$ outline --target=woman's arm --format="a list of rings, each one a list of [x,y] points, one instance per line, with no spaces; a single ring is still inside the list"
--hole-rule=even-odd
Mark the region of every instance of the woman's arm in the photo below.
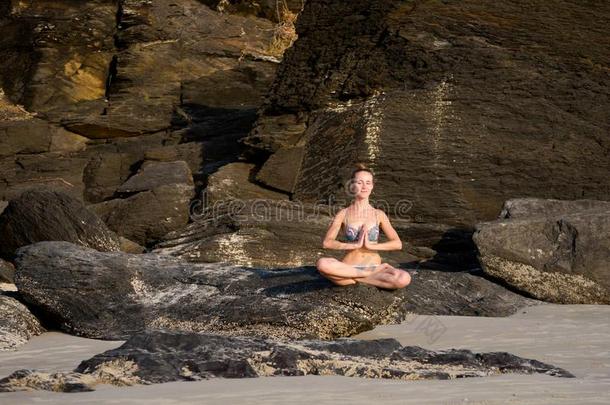
[[[341,227],[345,214],[345,209],[340,210],[331,223],[323,240],[322,246],[326,249],[345,250],[352,250],[357,249],[363,246],[364,240],[364,232],[361,233],[361,237],[359,239],[356,243],[346,243],[335,240]]]
[[[370,250],[388,251],[389,250],[402,250],[402,243],[399,236],[391,224],[386,214],[383,211],[379,210],[378,211],[381,217],[380,223],[380,227],[388,238],[389,239],[387,242],[379,243],[371,243],[368,239],[368,229],[366,233],[367,235],[364,240],[364,247]]]

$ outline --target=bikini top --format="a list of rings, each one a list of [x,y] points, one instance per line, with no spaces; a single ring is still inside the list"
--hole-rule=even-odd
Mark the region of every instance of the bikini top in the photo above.
[[[346,236],[347,240],[352,241],[358,240],[360,233],[364,228],[364,224],[357,227],[351,227],[347,222],[348,212],[346,211],[344,222],[346,232]],[[379,233],[379,223],[377,217],[377,210],[375,210],[375,215],[376,223],[369,231],[368,235],[370,241],[378,241]]]

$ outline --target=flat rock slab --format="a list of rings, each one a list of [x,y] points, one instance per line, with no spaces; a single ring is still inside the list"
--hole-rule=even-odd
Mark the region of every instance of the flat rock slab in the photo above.
[[[119,252],[101,252],[64,242],[41,242],[18,249],[15,282],[25,300],[40,311],[59,328],[69,333],[90,338],[123,339],[147,328],[203,332],[216,332],[228,335],[256,335],[279,339],[312,338],[329,339],[353,335],[371,329],[377,325],[400,322],[410,312],[467,315],[507,315],[535,301],[524,298],[486,280],[466,273],[451,273],[428,271],[421,278],[417,275],[411,287],[402,290],[388,291],[361,284],[347,287],[338,287],[321,277],[313,267],[270,271],[218,263],[192,263],[176,258],[154,254],[130,254]]]
[[[14,298],[10,296],[0,293],[0,351],[12,350],[26,343],[32,337],[36,335],[41,334],[44,330],[37,318],[31,314],[27,307]]]
[[[226,378],[243,378],[265,376],[336,375],[356,377],[410,380],[479,377],[508,373],[541,373],[558,377],[574,377],[570,372],[536,360],[523,358],[504,352],[474,353],[469,350],[456,350],[432,351],[416,346],[402,346],[394,339],[363,340],[345,339],[330,342],[309,340],[282,343],[264,339],[248,337],[230,337],[214,334],[180,333],[154,330],[143,332],[133,336],[119,348],[107,351],[81,363],[73,373],[42,373],[31,370],[20,370],[0,381],[0,392],[28,389],[40,389],[71,392],[92,390],[97,383],[108,383],[119,385],[148,384],[175,381],[193,381],[217,377]]]

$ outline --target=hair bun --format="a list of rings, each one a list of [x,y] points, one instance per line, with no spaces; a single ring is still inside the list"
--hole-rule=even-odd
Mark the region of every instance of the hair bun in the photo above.
[[[366,164],[362,163],[357,163],[353,166],[355,166],[355,169],[360,170],[369,170],[368,166]]]

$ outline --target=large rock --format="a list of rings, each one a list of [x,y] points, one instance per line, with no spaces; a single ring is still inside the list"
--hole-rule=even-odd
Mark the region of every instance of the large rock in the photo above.
[[[543,200],[537,199],[507,200],[502,212],[503,219],[478,224],[473,238],[479,250],[479,258],[486,273],[503,281],[515,288],[541,300],[569,304],[610,304],[610,202],[585,200],[576,201]]]
[[[97,251],[65,242],[41,242],[20,248],[17,255],[15,282],[25,300],[43,313],[54,326],[69,333],[91,338],[122,339],[146,328],[158,328],[201,332],[206,331],[232,335],[254,335],[278,338],[331,338],[354,335],[380,324],[400,322],[409,311],[425,313],[504,316],[515,312],[521,307],[535,303],[481,278],[469,274],[428,271],[420,278],[419,273],[409,288],[396,291],[387,291],[364,285],[337,287],[319,275],[315,268],[298,268],[270,271],[243,268],[226,264],[196,264],[170,257],[150,253],[138,255]]]
[[[116,190],[120,193],[134,193],[151,190],[164,185],[172,185],[176,184],[193,185],[192,174],[189,167],[185,161],[176,161],[174,162],[145,162],[138,172],[130,178]]]
[[[178,381],[193,381],[212,378],[246,378],[270,376],[336,375],[342,376],[404,380],[443,380],[459,378],[489,376],[510,373],[534,374],[539,373],[557,377],[574,378],[569,371],[532,359],[522,358],[506,352],[474,353],[470,350],[456,349],[432,351],[416,346],[402,346],[395,339],[380,339],[368,341],[345,339],[329,342],[307,340],[285,343],[264,339],[241,337],[229,337],[211,334],[177,333],[158,331],[148,331],[133,336],[119,348],[107,351],[81,363],[72,373],[44,373],[31,370],[20,370],[0,380],[0,392],[34,389],[70,392],[93,390],[96,384],[108,383],[120,386]]]
[[[44,330],[37,318],[31,314],[28,308],[14,298],[0,293],[0,351],[12,350],[17,348],[25,343],[32,337],[41,334]]]
[[[235,162],[226,165],[221,168],[215,173],[209,176],[206,192],[207,203],[211,205],[227,203],[230,200],[238,199],[242,200],[251,199],[273,199],[288,200],[289,195],[266,189],[249,181],[252,173],[256,165],[242,162]]]
[[[120,243],[117,235],[110,231],[101,219],[88,209],[79,201],[66,194],[57,191],[42,189],[32,189],[22,193],[17,199],[11,200],[8,206],[0,216],[0,234],[2,238],[0,245],[0,256],[6,259],[12,259],[14,251],[19,247],[40,241],[68,241],[103,251],[119,251]]]
[[[116,192],[123,195],[132,195],[127,198],[110,200],[88,206],[98,214],[113,231],[142,245],[158,241],[163,236],[169,232],[180,229],[186,225],[189,219],[190,207],[190,201],[194,194],[194,185],[191,172],[186,162],[178,161],[174,162],[145,162],[141,169],[118,188]]]
[[[118,234],[142,245],[147,245],[158,241],[169,232],[183,228],[189,220],[190,201],[194,194],[193,185],[181,184],[163,185],[150,190],[141,192],[124,199],[119,198],[88,206],[92,210],[98,214],[111,229]]]
[[[522,1],[483,2],[477,1],[431,1],[421,2],[393,0],[336,2],[327,0],[309,0],[297,21],[298,39],[285,55],[255,128],[244,143],[262,158],[274,154],[262,168],[282,166],[286,178],[281,181],[261,179],[292,194],[293,199],[310,202],[346,198],[343,188],[354,161],[365,160],[377,173],[374,197],[394,206],[405,200],[412,202],[411,216],[420,216],[420,222],[439,223],[472,229],[476,222],[495,219],[504,200],[517,196],[569,199],[609,199],[610,148],[608,110],[610,106],[610,53],[604,17],[610,16],[610,3],[534,0],[525,13]],[[286,161],[287,155],[304,146],[303,158]],[[275,124],[280,120],[289,123],[283,128]]]
[[[193,222],[183,229],[167,234],[162,242],[155,246],[154,251],[163,254],[169,254],[196,262],[227,262],[240,265],[270,268],[311,265],[320,257],[328,256],[340,259],[345,255],[345,251],[322,249],[322,239],[334,215],[343,207],[259,198],[246,200],[242,199],[217,201],[197,200],[193,202],[191,215]],[[388,212],[394,227],[403,242],[404,250],[382,252],[383,260],[400,267],[422,266],[426,268],[450,271],[470,270],[479,266],[476,257],[476,249],[471,239],[472,233],[441,224],[424,224],[394,216],[394,212]],[[386,236],[382,233],[382,242]],[[339,239],[345,238],[340,234]]]

